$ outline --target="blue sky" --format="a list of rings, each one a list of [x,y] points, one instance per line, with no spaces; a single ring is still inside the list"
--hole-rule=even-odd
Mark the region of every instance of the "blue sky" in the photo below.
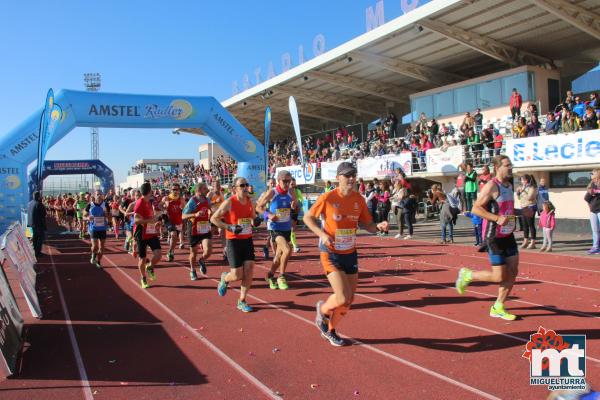
[[[44,2],[34,1],[4,2],[0,19],[0,45],[1,63],[0,86],[5,94],[0,97],[0,136],[6,133],[43,105],[48,88],[83,90],[83,73],[98,72],[102,74],[102,91],[108,92],[211,96],[223,101],[232,95],[232,81],[241,81],[246,72],[254,85],[254,69],[260,66],[264,80],[269,60],[274,62],[276,74],[281,73],[281,55],[288,51],[292,56],[292,67],[298,64],[298,45],[304,45],[306,60],[312,58],[312,40],[318,34],[324,34],[327,51],[365,32],[365,9],[376,4],[376,0],[328,1],[305,0],[301,2],[265,0],[257,2],[243,1],[160,1],[124,0]],[[139,158],[198,158],[197,147],[206,139],[193,135],[173,136],[169,130],[105,129],[100,129],[100,158],[114,170],[117,183],[123,180],[129,167]],[[78,128],[49,150],[46,159],[84,159],[90,156],[89,129]],[[386,22],[401,15],[401,0],[384,0]]]

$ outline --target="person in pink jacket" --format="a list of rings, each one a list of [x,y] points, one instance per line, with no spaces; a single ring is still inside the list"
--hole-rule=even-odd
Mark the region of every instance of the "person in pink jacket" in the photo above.
[[[541,252],[552,252],[552,240],[553,232],[555,228],[555,209],[553,205],[550,201],[544,201],[543,206],[543,210],[540,216],[538,226],[542,228],[543,234],[543,243],[540,249]]]

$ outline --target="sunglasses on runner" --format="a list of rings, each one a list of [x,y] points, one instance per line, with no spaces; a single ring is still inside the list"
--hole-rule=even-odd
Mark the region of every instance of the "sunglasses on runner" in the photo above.
[[[343,174],[341,175],[347,178],[356,178],[356,174]]]
[[[250,186],[248,183],[244,183],[237,185],[238,187],[243,188]]]
[[[284,183],[289,183],[287,184],[291,183],[291,179],[282,179],[283,184]]]

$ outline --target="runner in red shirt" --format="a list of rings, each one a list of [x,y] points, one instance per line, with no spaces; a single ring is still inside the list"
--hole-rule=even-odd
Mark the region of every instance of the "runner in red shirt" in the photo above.
[[[182,212],[185,205],[184,201],[180,195],[180,188],[179,184],[174,184],[169,195],[164,197],[162,201],[162,209],[166,211],[168,217],[166,227],[167,225],[169,249],[167,255],[167,261],[172,262],[174,259],[174,250],[181,232],[183,232],[183,223]]]
[[[141,187],[142,198],[136,201],[134,208],[134,213],[135,225],[134,236],[137,244],[138,258],[138,266],[141,276],[141,287],[145,289],[149,287],[146,277],[146,272],[152,281],[156,279],[154,268],[161,259],[161,249],[159,237],[161,226],[160,220],[161,212],[156,213],[150,201],[151,191],[151,186],[149,182],[145,182]],[[149,264],[146,259],[146,249],[149,245],[153,254]]]

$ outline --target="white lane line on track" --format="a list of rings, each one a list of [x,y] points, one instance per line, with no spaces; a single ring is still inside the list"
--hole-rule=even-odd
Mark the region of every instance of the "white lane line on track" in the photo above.
[[[195,337],[199,340],[219,357],[233,368],[255,386],[269,398],[272,399],[281,399],[281,397],[274,394],[273,390],[269,388],[258,379],[231,358],[224,352],[205,337],[200,334],[170,308],[159,300],[147,290],[140,288],[138,283],[112,261],[106,254],[103,258],[104,258],[124,276],[136,287],[144,293],[165,312],[180,324]]]
[[[560,308],[549,306],[518,299],[511,299],[511,301],[540,307],[549,310],[556,311],[560,311],[584,317],[591,318],[600,319],[600,316],[597,316],[580,311],[560,309]],[[430,281],[411,278],[406,277],[402,276],[398,276],[377,271],[362,267],[359,268],[364,271],[368,271],[379,276],[385,276],[394,277],[394,278],[429,284],[433,286],[437,286],[442,288],[455,289],[454,287],[440,284]],[[474,290],[470,287],[466,292],[474,293],[486,296],[492,298],[496,298],[498,294],[491,294]]]
[[[521,260],[520,259],[520,264],[525,264],[562,269],[573,270],[584,272],[600,273],[599,270],[565,267],[561,265],[549,264],[544,264]],[[584,260],[594,260],[590,257],[561,254],[552,253],[553,256],[568,257],[578,258]],[[463,256],[485,260],[488,258],[484,256],[471,255],[459,253],[458,252],[457,256]],[[420,240],[409,240],[403,243],[425,243],[430,246],[433,243]],[[468,248],[468,246],[456,244],[450,246],[449,249],[459,247],[464,248]],[[421,251],[432,253],[436,253],[436,251],[424,249],[420,248]],[[369,237],[366,234],[365,237]]]
[[[536,281],[549,284],[568,287],[579,289],[589,290],[594,291],[600,292],[600,289],[596,288],[588,287],[584,286],[567,284],[556,282],[548,281],[536,278],[527,278],[518,276],[517,279],[527,281]],[[426,261],[422,261],[412,258],[402,258],[397,261],[401,262],[404,261],[409,262],[413,262],[433,266],[449,268],[453,269],[458,270],[463,267],[457,266],[453,266],[442,264],[434,263]],[[398,257],[402,257],[402,253],[399,254],[397,253],[393,256],[387,256],[391,258]],[[429,254],[421,254],[426,256]]]
[[[480,330],[485,332],[503,336],[509,338],[510,338],[527,344],[528,340],[515,336],[479,326],[445,317],[424,311],[404,306],[361,293],[356,292],[355,297],[362,297],[371,300],[389,305],[389,306],[406,310],[442,320],[448,322],[471,328],[476,330]],[[312,283],[318,286],[330,288],[329,285],[312,279],[308,279],[296,274],[287,272],[286,274],[296,277],[299,280]],[[598,359],[586,356],[586,359],[599,363],[600,363],[600,359]],[[265,267],[257,266],[262,269],[267,270]]]
[[[81,381],[83,394],[86,400],[93,400],[94,397],[91,391],[89,380],[87,374],[72,324],[69,312],[66,303],[61,285],[53,258],[52,252],[52,248],[49,248],[49,254],[51,262],[53,274],[56,282],[59,296],[64,315],[68,333]]]
[[[360,346],[371,351],[390,359],[434,377],[456,386],[473,393],[483,398],[490,399],[499,400],[499,398],[493,395],[456,380],[417,364],[362,342],[356,339],[346,337],[347,339]],[[247,296],[259,302],[310,325],[314,327],[314,322],[281,307],[270,303],[268,301],[248,293]],[[190,267],[177,262],[174,262],[182,268],[187,269]],[[216,283],[220,281],[209,277],[208,279]],[[239,289],[233,289],[234,291],[239,292]],[[261,268],[266,270],[267,268],[258,266]]]

